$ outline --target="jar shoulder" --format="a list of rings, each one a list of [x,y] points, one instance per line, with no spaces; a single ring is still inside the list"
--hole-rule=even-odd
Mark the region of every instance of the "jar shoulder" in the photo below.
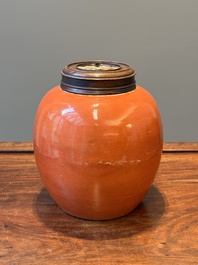
[[[141,120],[148,121],[150,119],[160,119],[160,115],[158,107],[154,99],[150,93],[143,88],[139,86],[133,91],[126,93],[114,95],[100,96],[75,94],[63,91],[58,85],[49,91],[43,98],[38,108],[36,118],[38,118],[46,123],[47,120],[54,120],[57,116],[56,120],[60,120],[62,119],[66,122],[77,124],[77,120],[82,122],[79,124],[101,124],[105,123],[122,124],[127,123],[131,120],[136,121]]]

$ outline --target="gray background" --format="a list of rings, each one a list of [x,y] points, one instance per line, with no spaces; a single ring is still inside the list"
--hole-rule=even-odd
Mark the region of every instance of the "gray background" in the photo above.
[[[36,110],[41,99],[48,90],[60,82],[60,71],[66,64],[80,60],[95,59],[103,59],[120,61],[130,64],[137,72],[136,79],[139,85],[144,87],[153,94],[160,108],[164,127],[164,141],[198,141],[198,124],[197,120],[198,106],[197,101],[198,91],[197,87],[198,81],[198,1],[194,0],[99,0],[71,0],[0,0],[0,141],[32,141],[33,122]]]

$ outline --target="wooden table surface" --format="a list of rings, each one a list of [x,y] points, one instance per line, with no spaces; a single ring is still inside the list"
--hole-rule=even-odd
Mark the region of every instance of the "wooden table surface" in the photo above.
[[[61,210],[49,196],[42,183],[36,168],[31,143],[0,143],[0,264],[82,264],[136,264],[140,265],[151,264],[185,265],[190,264],[198,264],[198,143],[165,143],[160,167],[153,186],[144,201],[132,212],[124,217],[108,221],[86,221],[68,215]]]

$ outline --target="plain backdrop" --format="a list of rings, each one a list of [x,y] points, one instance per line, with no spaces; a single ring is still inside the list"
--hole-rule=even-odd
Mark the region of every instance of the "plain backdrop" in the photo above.
[[[155,98],[160,109],[163,122],[165,141],[198,141],[198,106],[197,102],[198,96],[198,0],[102,0],[98,1],[94,0],[0,0],[0,141],[31,141],[35,113],[41,99],[46,92],[61,81],[60,70],[69,63],[82,60],[99,59],[114,60],[130,64],[137,72],[136,79],[138,84],[146,88]]]

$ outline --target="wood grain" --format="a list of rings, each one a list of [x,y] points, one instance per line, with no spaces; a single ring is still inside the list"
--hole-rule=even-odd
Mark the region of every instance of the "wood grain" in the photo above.
[[[33,143],[31,142],[0,142],[0,153],[9,152],[15,153],[18,152],[33,152]]]
[[[180,143],[174,142],[165,142],[163,146],[163,152],[198,152],[198,142],[178,142]],[[13,153],[20,152],[33,152],[33,143],[31,142],[0,142],[0,153],[11,152],[15,152]]]
[[[11,152],[0,153],[0,264],[89,264],[136,264],[140,265],[153,264],[169,264],[174,265],[198,264],[198,152],[193,151],[172,151],[163,153],[159,170],[154,184],[144,201],[131,213],[124,217],[109,221],[86,221],[68,215],[59,208],[50,197],[44,188],[36,168],[33,153],[24,151],[26,147],[20,146],[23,152],[13,151],[11,147],[7,146],[8,151],[10,147]],[[182,145],[174,143],[173,148],[179,150]]]
[[[163,152],[198,152],[198,142],[178,142],[180,143],[172,142],[165,142],[163,148]]]

